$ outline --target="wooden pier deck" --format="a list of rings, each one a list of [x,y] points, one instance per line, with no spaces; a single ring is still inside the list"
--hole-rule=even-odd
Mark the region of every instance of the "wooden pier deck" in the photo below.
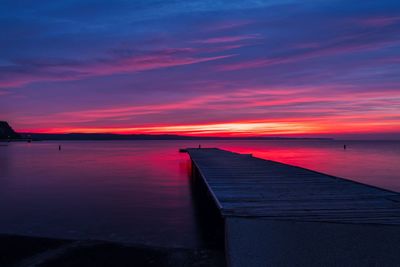
[[[311,222],[326,222],[400,225],[400,194],[386,190],[348,180],[285,164],[253,157],[249,155],[240,154],[213,148],[189,148],[185,150],[190,156],[193,164],[200,174],[223,217],[253,217],[277,220],[287,220]]]

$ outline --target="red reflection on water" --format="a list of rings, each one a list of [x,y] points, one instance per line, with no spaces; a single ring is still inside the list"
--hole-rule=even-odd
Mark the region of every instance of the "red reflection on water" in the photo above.
[[[96,142],[61,142],[62,150],[58,151],[59,142],[13,143],[0,149],[0,212],[3,216],[0,221],[0,229],[5,233],[33,234],[56,237],[71,238],[88,238],[172,246],[196,246],[200,243],[190,183],[188,177],[190,166],[187,154],[179,153],[177,149],[188,147],[216,147],[242,153],[250,153],[258,157],[300,166],[338,176],[348,178],[394,190],[400,191],[400,142],[346,142],[347,150],[343,150],[343,142],[337,141],[223,141],[138,141]]]
[[[0,158],[6,159],[7,167],[0,170],[0,193],[0,213],[5,215],[0,222],[0,227],[3,232],[70,238],[89,238],[173,246],[196,246],[200,243],[196,234],[196,226],[188,176],[188,156],[177,152],[177,146],[163,142],[61,142],[61,151],[57,150],[59,143],[41,142],[30,145],[22,143],[11,144],[7,149],[0,151]]]
[[[254,142],[243,143],[227,144],[223,146],[225,149],[241,153],[252,154],[256,157],[277,161],[318,171],[337,176],[350,179],[396,191],[400,191],[400,167],[398,163],[400,160],[400,142],[353,141],[349,142],[337,141],[252,141]],[[343,144],[347,144],[347,149],[343,149]]]

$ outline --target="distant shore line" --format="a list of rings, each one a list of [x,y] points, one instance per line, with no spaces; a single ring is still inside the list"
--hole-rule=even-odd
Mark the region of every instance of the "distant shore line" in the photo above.
[[[229,137],[207,136],[193,136],[171,135],[166,134],[162,135],[134,134],[119,134],[97,133],[72,133],[62,134],[28,133],[19,133],[20,138],[0,139],[0,141],[36,141],[67,140],[86,140],[90,141],[101,140],[308,140],[327,141],[336,140],[332,138],[319,138],[285,137]]]
[[[167,267],[184,266],[225,266],[225,260],[223,252],[218,250],[202,248],[170,248],[154,247],[143,245],[92,240],[74,240],[54,238],[28,236],[8,234],[0,234],[0,248],[2,252],[0,256],[0,266],[75,266],[79,267],[88,266],[116,266],[128,264],[134,266],[163,266]]]

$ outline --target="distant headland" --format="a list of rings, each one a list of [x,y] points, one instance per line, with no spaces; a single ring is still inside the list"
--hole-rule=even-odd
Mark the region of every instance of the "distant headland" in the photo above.
[[[0,140],[2,139],[6,140],[15,139],[20,139],[21,137],[19,134],[14,131],[8,123],[9,122],[4,121],[0,121]]]
[[[61,134],[39,133],[16,133],[6,121],[0,121],[0,140],[31,140],[35,141],[56,140],[106,140],[332,140],[332,138],[298,138],[276,137],[264,137],[260,136],[254,137],[236,137],[232,136],[228,137],[200,136],[189,136],[179,135],[161,134],[157,135],[147,134],[123,134],[101,133],[69,133]]]

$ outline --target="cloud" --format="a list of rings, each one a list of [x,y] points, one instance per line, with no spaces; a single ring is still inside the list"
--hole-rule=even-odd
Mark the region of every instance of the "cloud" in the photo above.
[[[141,104],[143,105],[121,106],[65,112],[39,116],[20,117],[20,123],[25,124],[24,131],[36,131],[29,126],[30,122],[40,122],[43,128],[39,131],[64,132],[104,132],[127,133],[169,133],[211,135],[226,134],[239,135],[304,134],[308,132],[323,133],[333,132],[337,129],[331,125],[333,120],[338,127],[346,127],[345,132],[369,131],[375,131],[380,127],[386,131],[398,131],[400,127],[397,123],[400,117],[396,112],[396,106],[400,106],[400,94],[392,94],[389,98],[386,92],[362,92],[349,94],[345,92],[339,94],[330,88],[300,88],[248,88],[225,94],[216,93],[186,98],[176,102]]]
[[[286,64],[298,62],[316,58],[326,58],[343,54],[358,53],[383,49],[387,47],[400,45],[400,40],[391,38],[391,34],[400,34],[400,27],[383,32],[372,32],[368,31],[345,35],[336,36],[335,38],[328,41],[319,41],[299,43],[295,44],[292,48],[288,47],[288,49],[282,53],[287,55],[277,56],[275,55],[269,58],[260,58],[248,60],[242,58],[239,62],[223,64],[216,67],[218,70],[225,71],[235,71],[245,69],[269,67],[279,64]]]
[[[279,122],[243,121],[241,122],[222,123],[210,124],[197,124],[189,125],[191,124],[179,125],[164,125],[144,127],[109,128],[70,128],[47,130],[44,132],[59,133],[106,133],[118,133],[127,134],[131,133],[136,134],[173,134],[196,135],[196,136],[203,135],[207,136],[220,135],[229,135],[229,133],[235,136],[250,136],[257,132],[259,135],[280,134],[292,134],[303,133],[306,131],[315,130],[315,127],[296,122]]]
[[[110,58],[103,58],[90,61],[68,60],[63,59],[59,60],[20,61],[13,65],[9,66],[0,66],[0,87],[12,87],[40,81],[54,81],[77,80],[95,76],[100,76],[124,73],[132,73],[171,67],[182,66],[223,59],[234,56],[232,55],[210,56],[204,57],[188,55],[188,50],[184,49],[166,49],[168,50],[158,51],[143,55],[117,56]]]
[[[398,118],[400,73],[398,54],[400,46],[399,4],[394,1],[365,1],[361,4],[355,1],[230,1],[151,1],[118,1],[92,0],[52,1],[44,0],[20,6],[13,1],[5,1],[0,12],[0,28],[5,33],[0,46],[0,104],[2,115],[15,122],[18,129],[109,129],[121,132],[131,129],[151,131],[183,131],[181,127],[188,127],[190,133],[198,134],[227,131],[263,133],[277,123],[283,128],[290,125],[299,130],[311,133],[335,131],[396,131]],[[13,93],[4,95],[4,88]]]
[[[261,38],[259,34],[247,34],[249,35],[231,36],[224,36],[209,38],[201,40],[193,41],[196,43],[210,44],[227,43],[242,41],[246,40],[259,39]]]
[[[384,27],[400,23],[400,16],[373,16],[363,19],[361,19],[357,20],[358,23],[364,26],[380,27]]]

